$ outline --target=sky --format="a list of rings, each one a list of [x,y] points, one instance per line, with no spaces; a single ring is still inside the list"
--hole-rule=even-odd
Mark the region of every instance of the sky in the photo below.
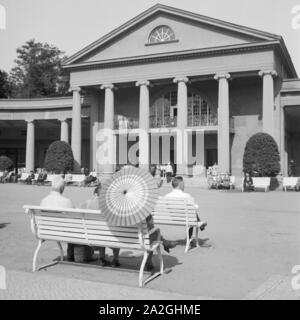
[[[6,13],[6,29],[0,29],[0,68],[8,72],[13,67],[16,56],[16,49],[21,46],[28,40],[33,38],[37,40],[55,45],[69,56],[157,3],[160,3],[211,17],[281,35],[284,39],[299,77],[300,75],[300,0],[187,0],[105,0],[0,0],[0,5],[4,6]],[[299,23],[295,27],[295,21]],[[293,7],[296,12],[292,13]],[[299,6],[298,12],[296,6]]]

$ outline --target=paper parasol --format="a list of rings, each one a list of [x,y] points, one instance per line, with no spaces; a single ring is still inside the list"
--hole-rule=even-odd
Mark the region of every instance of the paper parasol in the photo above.
[[[116,173],[110,178],[102,183],[102,188],[99,199],[100,203],[100,208],[106,219],[109,224],[117,226],[128,226],[135,225],[143,221],[150,215],[158,197],[158,192],[157,183],[150,173],[144,170],[129,166],[127,166]]]

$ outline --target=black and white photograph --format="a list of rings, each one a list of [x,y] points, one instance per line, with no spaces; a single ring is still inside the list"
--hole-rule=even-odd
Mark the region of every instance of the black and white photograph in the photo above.
[[[300,300],[300,0],[189,0],[185,1],[173,0],[0,0],[0,301],[16,300],[93,300],[94,317],[84,319],[145,317],[155,315],[189,315],[210,317],[206,303],[212,308],[220,300]],[[148,301],[135,308],[133,302]]]

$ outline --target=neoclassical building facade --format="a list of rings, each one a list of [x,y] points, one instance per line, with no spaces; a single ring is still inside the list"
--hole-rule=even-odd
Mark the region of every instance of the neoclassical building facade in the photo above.
[[[210,18],[197,14],[157,4],[70,57],[64,64],[65,70],[70,73],[70,85],[73,96],[64,98],[28,100],[0,100],[0,154],[11,155],[20,166],[25,166],[27,170],[43,166],[44,153],[51,142],[60,139],[71,143],[77,167],[87,167],[105,175],[113,173],[116,165],[128,163],[135,164],[148,168],[150,164],[164,164],[171,161],[177,164],[177,174],[192,175],[196,166],[207,167],[217,162],[222,172],[227,171],[239,176],[242,171],[242,161],[245,145],[250,136],[258,132],[266,132],[273,136],[280,150],[282,172],[286,175],[288,162],[292,158],[296,164],[296,172],[300,176],[300,82],[284,41],[280,36]],[[112,135],[104,138],[101,134],[104,128]]]

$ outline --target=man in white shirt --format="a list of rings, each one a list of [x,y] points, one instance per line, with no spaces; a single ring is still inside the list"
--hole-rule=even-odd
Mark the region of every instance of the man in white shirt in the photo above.
[[[165,169],[167,182],[168,184],[171,180],[171,178],[173,174],[173,168],[170,162],[166,165]]]
[[[172,184],[173,190],[165,196],[167,197],[174,198],[180,198],[191,199],[191,200],[194,204],[196,211],[197,209],[196,215],[197,213],[198,227],[199,227],[201,231],[203,231],[207,225],[207,222],[203,221],[200,220],[199,211],[199,207],[195,202],[194,198],[189,194],[185,192],[184,191],[184,182],[182,177],[181,176],[177,176],[172,179]],[[191,238],[193,233],[193,228],[192,226],[189,230],[189,238]]]
[[[64,190],[65,185],[64,183],[64,179],[59,175],[58,175],[53,178],[52,185],[52,189],[49,195],[42,199],[40,206],[52,208],[74,208],[74,206],[71,200],[63,196],[62,194]],[[70,260],[74,260],[74,245],[72,244],[68,244],[67,255],[67,259]]]

